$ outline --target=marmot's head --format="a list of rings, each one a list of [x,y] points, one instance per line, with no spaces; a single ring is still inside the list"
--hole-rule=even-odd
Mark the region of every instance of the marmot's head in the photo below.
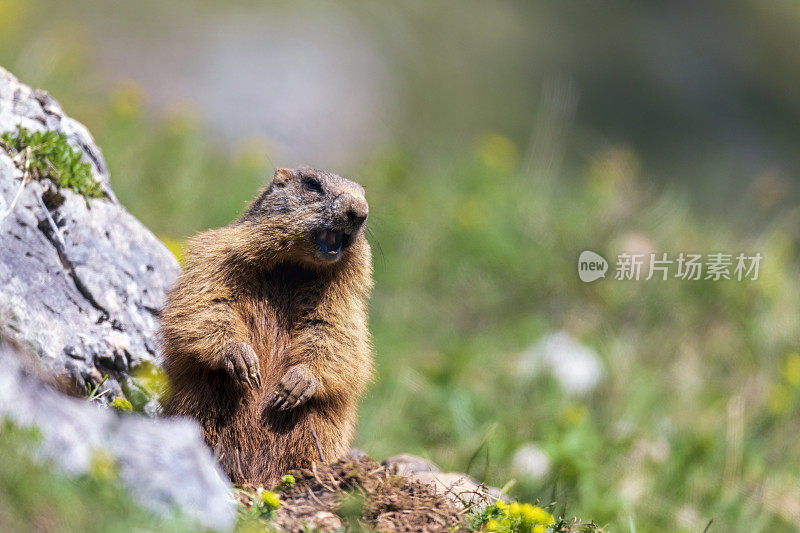
[[[250,205],[240,221],[263,229],[262,237],[266,246],[277,246],[292,259],[320,265],[338,262],[358,240],[364,238],[362,229],[369,210],[362,186],[335,174],[306,167],[295,169],[277,169],[273,178]]]

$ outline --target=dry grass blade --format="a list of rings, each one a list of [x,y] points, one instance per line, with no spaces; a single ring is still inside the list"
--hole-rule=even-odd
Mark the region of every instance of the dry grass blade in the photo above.
[[[466,522],[461,509],[451,501],[426,486],[393,473],[387,468],[367,458],[356,460],[342,460],[329,465],[312,464],[311,468],[293,472],[296,483],[278,488],[282,504],[276,514],[275,525],[286,531],[304,531],[304,527],[331,530],[331,521],[317,524],[317,520],[341,520],[341,524],[357,522],[369,528],[381,531],[451,531],[466,530]],[[342,504],[355,498],[361,503],[357,506],[357,515],[349,516],[343,509]]]

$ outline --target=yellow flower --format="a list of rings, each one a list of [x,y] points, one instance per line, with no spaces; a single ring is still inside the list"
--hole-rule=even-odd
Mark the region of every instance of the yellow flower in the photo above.
[[[492,532],[497,531],[500,529],[500,525],[497,520],[493,519],[489,519],[486,523],[484,527],[485,531]]]
[[[539,520],[542,523],[546,525],[550,525],[554,523],[555,519],[553,515],[543,510],[542,511],[543,514]]]
[[[530,521],[535,521],[534,518],[535,511],[534,510],[534,506],[528,503],[524,503],[526,504],[522,504],[521,513],[524,519]]]
[[[13,36],[18,31],[22,30],[23,22],[27,22],[28,14],[30,10],[27,2],[11,0],[0,0],[0,32],[6,37]]]
[[[130,401],[125,398],[117,397],[109,405],[119,411],[132,411],[132,405]]]
[[[473,195],[474,196],[468,196],[460,200],[456,206],[454,214],[456,222],[463,228],[474,229],[484,226],[487,221],[486,210],[483,202],[481,198]]]
[[[159,239],[175,257],[181,265],[184,259],[185,249],[185,242],[169,237],[163,236]]]
[[[197,111],[190,105],[184,104],[178,108],[173,107],[165,118],[165,129],[166,133],[173,137],[180,137],[189,134],[193,129],[197,127]]]
[[[619,189],[636,181],[641,164],[639,159],[633,150],[625,146],[617,146],[609,149],[593,157],[587,175],[590,190],[602,198],[608,198],[615,194]]]
[[[518,162],[518,151],[515,143],[505,136],[495,133],[487,133],[478,142],[476,148],[477,155],[485,165],[502,171],[508,172],[512,171]]]
[[[522,513],[524,520],[533,523],[541,523],[548,524],[552,523],[553,519],[552,515],[551,515],[539,507],[527,503],[522,506]]]
[[[502,500],[498,500],[495,505],[495,506],[500,512],[504,514],[507,513],[507,509],[508,507],[506,503]]]
[[[271,509],[277,509],[281,507],[281,503],[279,497],[274,492],[265,490],[261,496],[263,503]]]
[[[536,525],[532,528],[532,533],[545,533],[547,529],[545,525],[540,524]]]
[[[800,354],[793,352],[786,356],[783,367],[783,375],[785,380],[790,384],[794,386],[800,386]]]
[[[138,384],[146,391],[149,396],[157,398],[166,397],[169,395],[169,381],[162,369],[154,364],[147,362],[139,364],[132,372]]]
[[[508,507],[508,515],[511,517],[519,517],[521,513],[521,507],[519,503],[517,502],[512,502]]]
[[[237,164],[250,169],[260,169],[270,166],[270,162],[268,154],[272,152],[270,142],[266,137],[254,136],[238,142],[236,152],[234,157]]]
[[[116,461],[110,453],[101,449],[94,449],[92,453],[89,471],[92,477],[99,480],[104,480],[115,479],[118,474],[118,466]]]
[[[587,417],[588,410],[586,406],[587,405],[579,404],[573,404],[563,409],[561,413],[561,418],[566,425],[571,426],[575,426],[584,422]]]
[[[773,385],[768,395],[767,402],[769,410],[775,414],[782,414],[786,412],[790,409],[792,402],[792,391],[785,385],[777,383]]]
[[[143,88],[135,82],[129,81],[119,85],[111,94],[111,105],[113,112],[122,118],[127,119],[132,118],[141,112],[145,98],[145,94]]]

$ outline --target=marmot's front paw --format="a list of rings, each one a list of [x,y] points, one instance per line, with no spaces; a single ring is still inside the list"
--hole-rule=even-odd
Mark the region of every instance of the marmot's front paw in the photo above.
[[[227,372],[234,380],[245,383],[252,388],[260,389],[262,383],[260,374],[258,358],[252,347],[247,342],[231,342],[225,347],[224,354],[224,365]]]
[[[289,369],[283,377],[273,393],[265,403],[265,408],[273,408],[279,410],[285,410],[294,408],[306,402],[317,390],[318,382],[306,365],[297,365]]]

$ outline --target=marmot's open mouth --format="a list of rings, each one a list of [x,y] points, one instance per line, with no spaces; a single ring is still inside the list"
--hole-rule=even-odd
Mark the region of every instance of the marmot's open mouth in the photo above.
[[[327,259],[336,259],[343,249],[349,244],[350,236],[341,230],[326,229],[319,232],[315,238],[315,242],[318,248]]]

